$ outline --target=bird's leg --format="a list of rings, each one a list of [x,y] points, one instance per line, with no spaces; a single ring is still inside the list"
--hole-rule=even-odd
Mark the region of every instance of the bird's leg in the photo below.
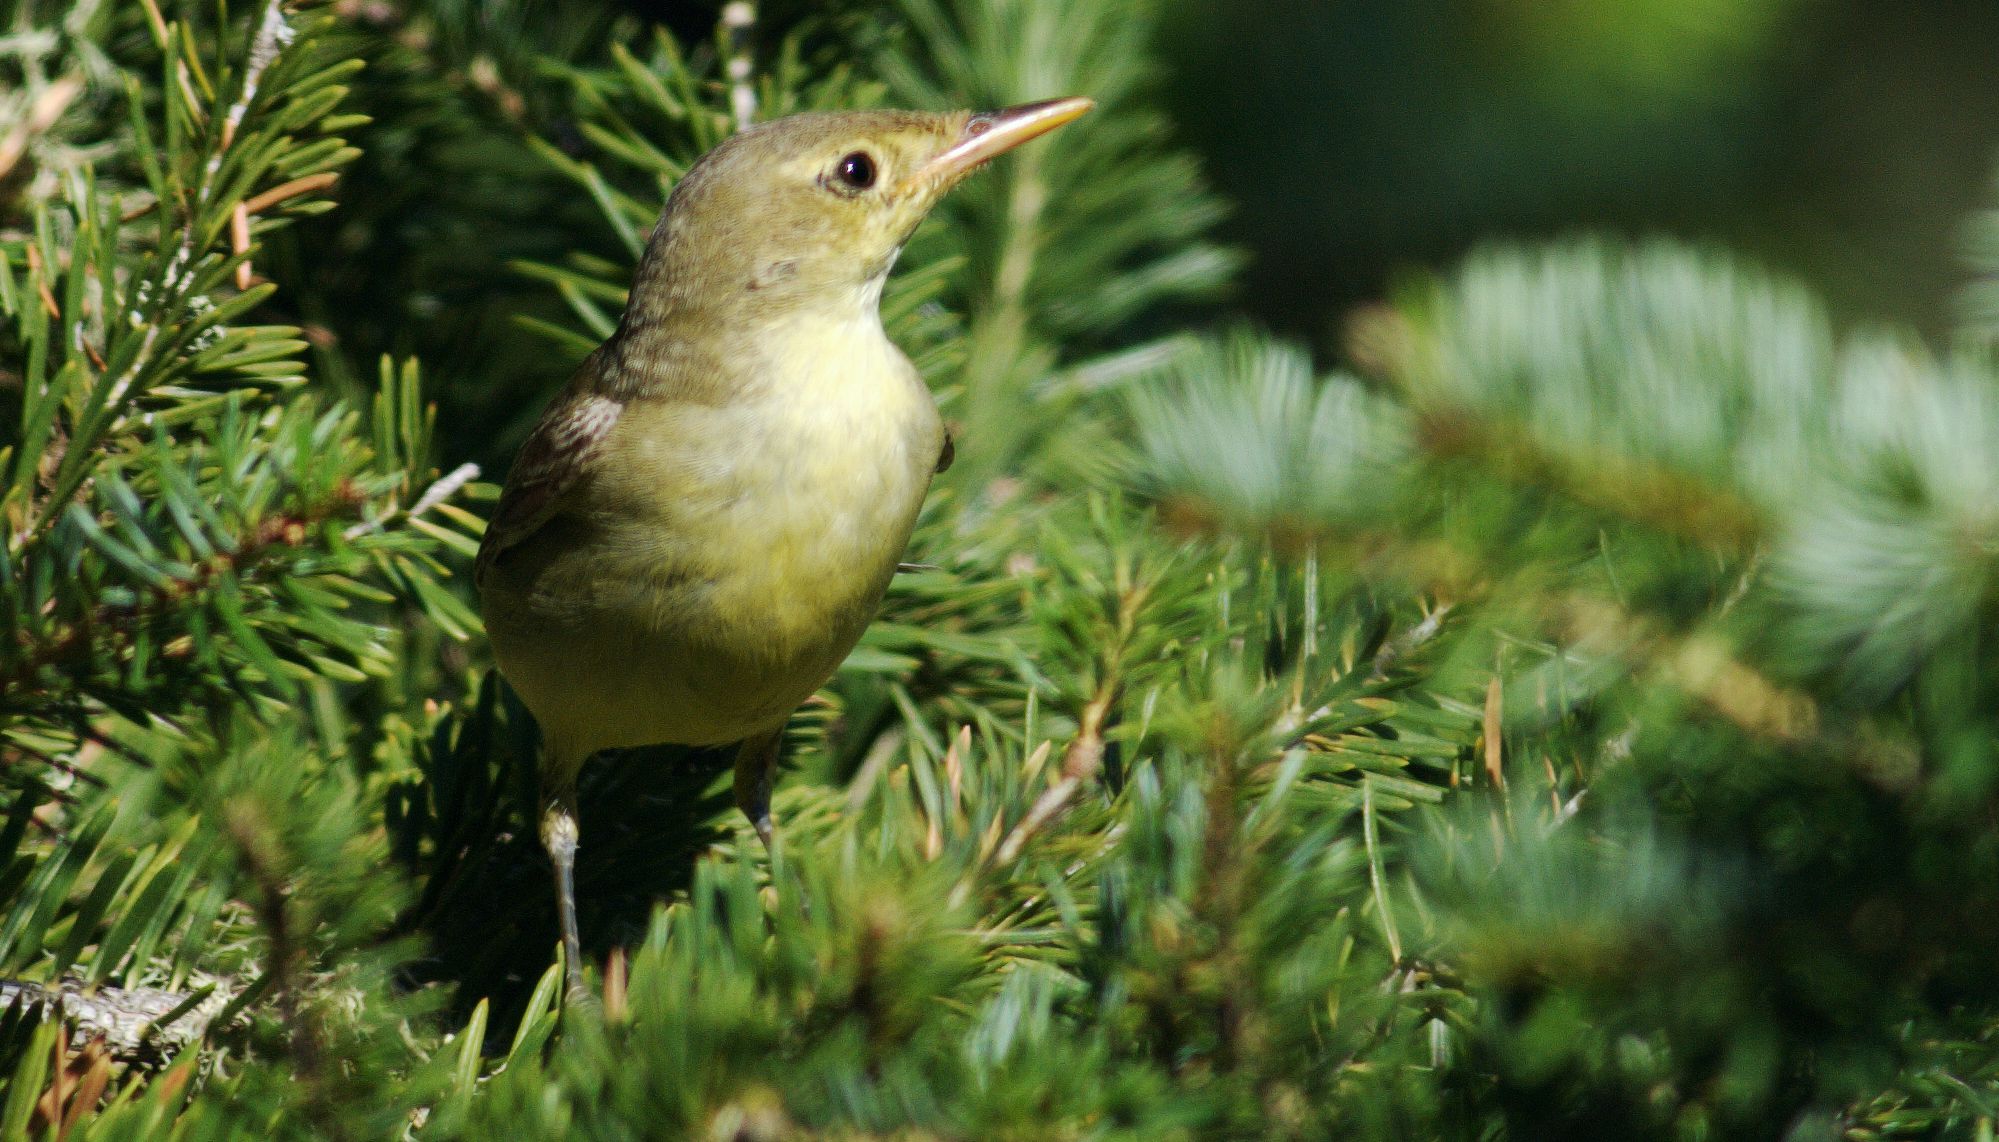
[[[774,833],[770,811],[771,796],[784,729],[780,727],[770,733],[746,739],[740,746],[734,765],[734,790],[737,803],[756,831],[769,853],[772,847]]]
[[[551,859],[555,880],[568,994],[572,1000],[587,997],[582,970],[582,956],[576,916],[574,881],[574,862],[580,834],[573,785],[546,793],[540,825],[541,840]]]

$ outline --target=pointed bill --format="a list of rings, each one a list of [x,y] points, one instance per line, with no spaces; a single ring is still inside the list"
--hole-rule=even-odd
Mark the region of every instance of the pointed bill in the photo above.
[[[1085,97],[1067,97],[1019,105],[997,111],[977,113],[970,117],[958,141],[911,174],[907,183],[948,185],[957,181],[988,160],[1021,144],[1073,121],[1094,107],[1094,101]]]

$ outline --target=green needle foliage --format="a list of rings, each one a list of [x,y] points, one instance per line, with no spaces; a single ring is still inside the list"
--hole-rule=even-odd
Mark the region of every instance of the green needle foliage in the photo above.
[[[0,19],[0,609],[0,1137],[102,1139],[315,1137],[1868,1139],[1989,1136],[1999,1115],[1999,1000],[1982,935],[1999,905],[1999,669],[1991,645],[1999,538],[1999,379],[1974,314],[1959,350],[1837,331],[1810,293],[1717,251],[1594,240],[1492,250],[1353,319],[1345,374],[1251,332],[1173,332],[1227,287],[1237,259],[1208,237],[1221,209],[1153,106],[1152,3],[925,0],[818,10],[690,42],[604,6],[406,2],[239,8],[14,4]],[[487,483],[546,389],[614,326],[643,237],[678,177],[740,119],[836,105],[992,106],[1061,94],[1092,95],[1096,114],[970,183],[906,251],[884,314],[959,425],[959,464],[940,482],[879,622],[793,728],[770,857],[730,808],[724,754],[659,747],[599,759],[584,776],[580,919],[597,1003],[563,1003],[548,867],[535,839],[534,725],[490,667],[467,582]]]

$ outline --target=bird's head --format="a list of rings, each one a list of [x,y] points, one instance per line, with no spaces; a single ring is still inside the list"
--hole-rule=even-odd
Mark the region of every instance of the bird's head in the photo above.
[[[945,193],[992,157],[1077,118],[1094,105],[1086,98],[1064,98],[982,113],[873,111],[798,114],[753,127],[722,143],[698,162],[677,185],[652,236],[633,288],[627,327],[721,306],[767,313],[817,306],[872,309],[886,275],[912,232]]]

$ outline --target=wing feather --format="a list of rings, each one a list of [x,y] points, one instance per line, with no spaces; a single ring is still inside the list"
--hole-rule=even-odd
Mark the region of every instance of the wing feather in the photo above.
[[[485,532],[477,558],[475,576],[480,582],[499,556],[532,535],[558,513],[567,494],[587,474],[624,409],[624,402],[601,394],[571,390],[547,411],[522,447],[510,471],[499,502]]]

